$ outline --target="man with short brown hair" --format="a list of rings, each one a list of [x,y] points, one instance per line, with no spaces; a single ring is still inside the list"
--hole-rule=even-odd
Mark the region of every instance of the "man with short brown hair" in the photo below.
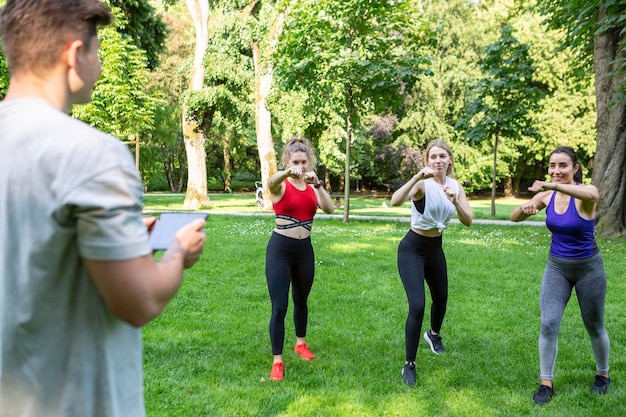
[[[143,186],[129,150],[122,142],[66,115],[72,105],[88,102],[101,70],[97,29],[113,20],[109,9],[98,0],[8,0],[0,15],[0,29],[5,55],[11,72],[8,92],[0,107],[0,307],[0,417],[144,417],[141,327],[159,315],[181,286],[183,270],[192,266],[201,254],[205,240],[203,219],[182,228],[160,261],[154,261],[140,202]]]

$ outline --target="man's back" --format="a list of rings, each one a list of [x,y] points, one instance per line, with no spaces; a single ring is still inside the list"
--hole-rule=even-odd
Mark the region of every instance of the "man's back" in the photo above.
[[[110,261],[143,256],[151,252],[141,218],[140,198],[142,186],[130,154],[122,143],[71,118],[43,100],[25,99],[0,103],[0,250],[3,255],[0,265],[0,416],[143,416],[141,337],[139,330],[119,320],[106,309],[83,264],[82,258]]]

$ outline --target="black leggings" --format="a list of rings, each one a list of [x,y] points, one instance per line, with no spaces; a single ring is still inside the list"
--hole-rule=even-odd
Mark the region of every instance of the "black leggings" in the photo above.
[[[295,333],[297,337],[305,337],[307,328],[308,316],[307,300],[314,280],[314,253],[310,237],[300,240],[287,237],[274,232],[268,242],[266,254],[266,274],[267,284],[272,305],[272,311],[270,323],[270,337],[273,356],[282,354],[285,334],[284,322],[288,307],[289,284],[293,283],[292,294],[294,305],[294,317]]]
[[[442,236],[433,238],[421,236],[410,230],[401,241],[398,250],[398,269],[408,299],[409,311],[405,326],[405,345],[407,361],[415,361],[420,338],[425,308],[425,293],[424,280],[428,285],[432,299],[431,312],[431,329],[438,334],[443,322],[446,311],[448,292],[447,266],[445,256],[442,247]]]

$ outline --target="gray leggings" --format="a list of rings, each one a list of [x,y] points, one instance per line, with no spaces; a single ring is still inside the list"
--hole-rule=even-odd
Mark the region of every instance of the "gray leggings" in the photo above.
[[[540,379],[545,380],[552,380],[554,376],[554,370],[558,348],[558,335],[564,311],[571,295],[572,289],[575,288],[580,307],[582,319],[589,335],[596,362],[596,372],[608,372],[609,366],[610,343],[604,324],[604,307],[606,291],[606,276],[602,258],[600,253],[589,258],[579,260],[563,259],[549,255],[543,277],[540,297],[541,319],[541,327],[539,339],[540,371]]]

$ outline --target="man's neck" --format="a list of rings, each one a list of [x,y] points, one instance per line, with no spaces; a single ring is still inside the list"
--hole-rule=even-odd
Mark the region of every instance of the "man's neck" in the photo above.
[[[71,105],[66,89],[57,87],[63,84],[51,77],[45,79],[32,74],[27,74],[23,75],[13,75],[10,80],[8,90],[6,95],[3,101],[9,101],[30,98],[38,98],[47,101],[58,109],[66,113],[68,112]]]

